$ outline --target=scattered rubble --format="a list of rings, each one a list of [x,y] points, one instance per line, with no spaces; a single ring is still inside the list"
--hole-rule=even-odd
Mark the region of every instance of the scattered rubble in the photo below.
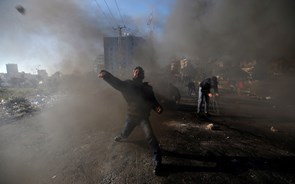
[[[270,130],[273,132],[278,132],[278,130],[272,126],[271,126]]]
[[[20,118],[33,115],[33,114],[53,105],[55,101],[56,102],[62,98],[62,96],[60,95],[51,95],[38,94],[33,96],[27,97],[11,97],[7,99],[1,99],[0,104],[0,125],[8,123]]]
[[[214,125],[211,123],[207,125],[206,128],[208,130],[212,130],[212,129]]]
[[[23,97],[14,97],[10,99],[5,103],[4,102],[4,107],[3,109],[7,111],[10,115],[17,117],[21,117],[25,115],[26,114],[32,113],[38,110],[37,109],[37,108],[33,106],[32,106],[31,102],[27,99]]]
[[[211,123],[207,125],[205,129],[208,130],[220,130],[220,126],[219,126],[215,124]]]

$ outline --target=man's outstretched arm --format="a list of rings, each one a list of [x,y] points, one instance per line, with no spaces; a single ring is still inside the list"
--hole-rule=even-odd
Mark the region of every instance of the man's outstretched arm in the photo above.
[[[124,82],[119,79],[111,74],[111,73],[105,70],[101,70],[98,75],[98,77],[103,79],[113,87],[118,90],[121,91],[123,90],[124,86]]]

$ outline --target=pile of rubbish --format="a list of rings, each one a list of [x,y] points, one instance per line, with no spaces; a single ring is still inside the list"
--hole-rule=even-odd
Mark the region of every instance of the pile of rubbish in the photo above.
[[[37,108],[31,104],[31,102],[27,99],[23,97],[15,97],[10,99],[3,104],[4,105],[3,110],[5,110],[7,114],[16,118],[21,117],[22,117],[26,114],[29,114],[37,111]]]
[[[39,95],[39,94],[34,96],[28,97],[12,97],[8,99],[2,99],[0,102],[0,125],[5,124],[24,117],[26,116],[30,116],[37,112],[41,112],[40,111],[53,105],[56,101],[60,100],[61,97],[57,95],[50,96],[44,95]]]

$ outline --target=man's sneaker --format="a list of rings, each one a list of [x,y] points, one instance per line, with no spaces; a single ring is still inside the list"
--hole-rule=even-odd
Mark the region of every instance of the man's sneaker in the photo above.
[[[123,138],[120,136],[116,136],[114,139],[114,141],[119,142],[121,142]]]
[[[153,172],[154,174],[158,176],[161,175],[161,165],[163,165],[159,162],[156,162],[155,165]]]
[[[210,117],[211,115],[211,114],[207,112],[206,114],[205,112],[205,116]]]

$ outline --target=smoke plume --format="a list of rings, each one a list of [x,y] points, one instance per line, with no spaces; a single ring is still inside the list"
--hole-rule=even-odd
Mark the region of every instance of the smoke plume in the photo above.
[[[95,59],[102,52],[102,37],[108,34],[107,29],[109,26],[104,15],[94,4],[84,3],[77,1],[61,1],[57,0],[49,1],[30,0],[23,2],[14,2],[6,1],[2,2],[4,9],[3,8],[0,24],[5,26],[1,26],[5,34],[3,42],[6,46],[4,50],[12,55],[39,60],[40,63],[49,62],[54,66],[55,71],[58,69],[67,72],[71,72],[76,69],[89,71],[92,66]],[[20,3],[25,9],[27,14],[21,15],[15,10],[14,6],[18,6]],[[46,63],[45,66],[49,65]]]
[[[216,58],[224,56],[229,56],[235,59],[252,58],[263,60],[271,59],[280,57],[284,57],[288,59],[294,59],[295,37],[294,32],[295,25],[294,18],[294,14],[295,2],[291,0],[278,1],[274,0],[264,0],[260,1],[252,0],[246,1],[224,0],[220,1],[214,0],[180,0],[176,2],[174,10],[167,23],[164,38],[166,49],[173,53],[180,54],[195,58],[200,58],[204,60],[211,58]]]

